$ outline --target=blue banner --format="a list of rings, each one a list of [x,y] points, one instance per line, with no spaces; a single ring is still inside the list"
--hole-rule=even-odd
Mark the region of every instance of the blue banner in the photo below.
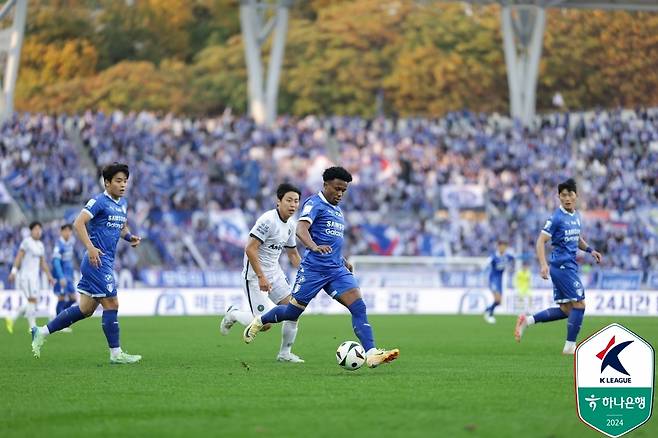
[[[629,271],[627,272],[602,272],[599,287],[606,290],[636,290],[640,289],[642,278],[642,272],[635,272]]]
[[[242,287],[244,280],[240,271],[210,271],[188,270],[165,270],[145,269],[140,272],[140,280],[150,287]]]

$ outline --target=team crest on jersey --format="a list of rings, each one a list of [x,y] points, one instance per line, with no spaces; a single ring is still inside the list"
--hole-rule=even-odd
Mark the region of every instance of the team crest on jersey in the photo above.
[[[112,292],[113,288],[114,288],[114,284],[112,283],[108,283],[107,282],[106,287],[108,291],[108,292]]]

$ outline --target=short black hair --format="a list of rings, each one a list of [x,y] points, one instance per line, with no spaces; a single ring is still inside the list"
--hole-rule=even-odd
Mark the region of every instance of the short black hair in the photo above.
[[[339,166],[335,166],[326,169],[323,173],[323,182],[331,181],[337,179],[347,182],[352,182],[352,175],[344,168]]]
[[[289,183],[283,183],[278,186],[276,193],[277,195],[277,199],[282,200],[286,193],[292,192],[297,193],[301,198],[301,190]]]
[[[122,172],[129,178],[129,169],[128,165],[121,163],[115,162],[111,164],[104,167],[102,171],[102,176],[105,181],[111,181],[117,173]]]
[[[61,232],[62,231],[66,229],[72,230],[73,229],[72,225],[73,224],[67,223],[60,227]]]
[[[34,221],[30,223],[29,226],[30,231],[31,231],[37,226],[43,228],[42,224],[38,221]]]
[[[567,189],[570,193],[572,191],[577,193],[577,189],[576,182],[573,178],[570,178],[565,181],[559,184],[558,185],[558,194],[560,194],[563,190]]]

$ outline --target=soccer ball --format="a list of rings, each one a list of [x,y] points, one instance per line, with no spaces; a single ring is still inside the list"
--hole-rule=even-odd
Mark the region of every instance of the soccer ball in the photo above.
[[[366,355],[364,349],[359,343],[352,341],[346,341],[340,344],[336,352],[337,363],[342,367],[347,370],[353,371],[359,368],[364,364]]]

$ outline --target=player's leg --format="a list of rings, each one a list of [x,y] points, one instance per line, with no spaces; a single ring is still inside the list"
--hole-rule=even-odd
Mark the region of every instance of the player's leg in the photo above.
[[[263,315],[254,318],[252,322],[245,329],[243,333],[243,340],[247,343],[251,343],[264,324],[270,324],[279,323],[285,321],[297,321],[309,303],[325,285],[327,281],[323,273],[305,270],[303,268],[298,271],[291,299],[288,304],[275,306]]]
[[[331,296],[346,307],[350,311],[352,318],[352,326],[355,334],[366,351],[366,362],[369,367],[373,368],[383,363],[388,363],[398,358],[399,354],[399,349],[386,350],[376,348],[372,328],[368,320],[366,303],[363,300],[357,281],[353,274],[343,267],[334,277],[324,290]]]
[[[281,342],[280,349],[277,357],[277,361],[297,363],[302,363],[305,361],[291,351],[291,350],[297,335],[298,329],[298,320],[287,320],[282,323]],[[289,305],[291,297],[290,286],[282,272],[272,280],[272,289],[269,295],[271,302],[278,305]]]
[[[562,354],[571,355],[575,353],[577,337],[580,331],[585,311],[585,296],[583,286],[577,272],[577,266],[565,270],[564,298],[570,301],[561,305],[562,310],[568,313],[567,332],[566,339]]]
[[[255,316],[262,314],[262,312],[256,313],[253,311],[260,305],[268,305],[268,309],[272,307],[266,293],[261,291],[257,280],[245,280],[243,290],[247,298],[249,307],[248,311],[239,309],[233,306],[229,306],[220,324],[220,331],[222,335],[228,335],[231,328],[236,322],[246,327],[253,321]]]
[[[550,271],[551,280],[555,289],[553,289],[554,301],[561,307],[552,307],[545,309],[530,316],[523,314],[518,316],[514,334],[516,341],[519,342],[527,328],[537,323],[543,323],[566,319],[571,306],[564,307],[560,304],[571,302],[566,293],[569,288],[568,284],[569,280],[563,269],[555,268],[551,266]]]
[[[65,302],[64,309],[68,308],[76,304],[77,300],[76,299],[76,291],[75,286],[72,279],[68,279],[67,282],[65,289],[66,294],[67,294]]]
[[[110,362],[113,364],[131,364],[140,361],[142,357],[141,355],[132,355],[128,354],[121,349],[120,342],[120,329],[118,319],[119,302],[116,293],[116,288],[113,291],[107,294],[109,296],[97,299],[103,308],[102,321],[102,328],[106,338],[110,352]]]
[[[63,295],[63,298],[62,311],[67,309],[71,307],[73,305],[77,303],[74,290],[68,291],[68,285],[65,291],[65,295]],[[63,333],[72,333],[73,329],[69,325],[69,327],[64,328],[60,331]]]
[[[39,281],[39,277],[37,276],[28,279],[27,284],[27,307],[25,313],[25,315],[28,321],[28,326],[31,333],[32,327],[36,327],[36,318],[37,304],[40,293]]]
[[[14,324],[17,319],[22,316],[27,314],[28,308],[30,304],[29,301],[31,295],[29,286],[29,282],[20,275],[17,279],[17,287],[21,294],[21,299],[20,304],[12,314],[6,318],[6,326],[7,330],[10,334],[13,333]]]
[[[35,357],[40,357],[40,350],[47,336],[58,331],[65,329],[76,322],[92,315],[98,304],[90,295],[81,294],[80,304],[66,309],[59,314],[46,325],[32,328],[32,349]]]
[[[502,297],[502,281],[501,284],[495,283],[497,284],[492,284],[490,288],[493,296],[493,301],[491,305],[486,308],[484,316],[486,322],[492,324],[496,322],[494,315],[495,308],[501,303]]]
[[[55,316],[63,311],[66,307],[66,292],[63,287],[60,280],[56,280],[55,284],[53,287],[53,292],[57,299],[56,310]]]

